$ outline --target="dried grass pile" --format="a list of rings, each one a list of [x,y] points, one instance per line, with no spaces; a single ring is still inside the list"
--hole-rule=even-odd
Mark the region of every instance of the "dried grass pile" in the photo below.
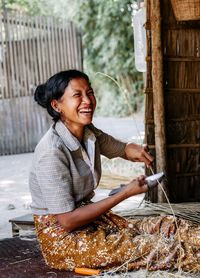
[[[153,203],[146,201],[138,208],[133,208],[126,210],[121,211],[117,211],[117,213],[125,217],[130,218],[151,216],[164,215],[173,215],[172,211],[168,203]],[[178,204],[171,204],[172,207],[174,212],[175,216],[191,221],[191,222],[196,224],[200,224],[200,207],[199,203],[180,203]]]

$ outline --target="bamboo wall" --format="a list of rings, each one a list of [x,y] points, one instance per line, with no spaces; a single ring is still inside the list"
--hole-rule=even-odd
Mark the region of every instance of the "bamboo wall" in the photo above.
[[[173,11],[169,0],[161,0],[162,29],[162,43],[164,80],[163,84],[164,88],[165,119],[167,150],[167,163],[168,169],[167,176],[170,200],[173,202],[200,201],[200,38],[200,21],[177,22],[174,17]],[[153,96],[156,97],[156,92],[152,92],[151,51],[151,30],[150,1],[147,1],[147,42],[148,46],[147,61],[147,75],[145,123],[146,135],[146,140],[155,156],[154,118],[153,115]],[[149,196],[152,201],[157,202],[157,193],[155,189]]]
[[[52,122],[45,111],[36,104],[33,99],[33,94],[37,85],[47,80],[50,76],[59,71],[71,68],[82,69],[82,57],[81,36],[79,32],[73,24],[68,22],[39,16],[35,17],[30,17],[24,14],[18,13],[8,13],[5,11],[0,17],[0,155],[10,154],[14,154],[33,151],[37,143]]]

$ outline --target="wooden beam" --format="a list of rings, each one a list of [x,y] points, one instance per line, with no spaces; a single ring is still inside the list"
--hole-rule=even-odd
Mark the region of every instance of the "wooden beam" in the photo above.
[[[162,25],[163,30],[184,30],[195,29],[199,29],[200,27],[200,20],[196,20],[194,21],[189,21],[178,23],[179,22],[175,23],[164,22],[163,27]],[[146,22],[145,26],[146,30],[151,30],[151,24],[150,22]]]
[[[152,56],[152,72],[153,94],[154,121],[155,125],[155,134],[156,156],[156,168],[157,172],[163,171],[167,172],[167,164],[166,139],[165,124],[164,101],[163,78],[163,57],[161,41],[161,21],[160,4],[160,0],[151,0],[151,32],[152,38],[151,42]],[[167,202],[162,190],[158,186],[158,190],[157,201],[160,202]],[[168,196],[167,181],[163,181],[162,185]]]
[[[165,146],[167,147],[166,148],[172,149],[175,148],[175,149],[180,148],[200,148],[200,144],[169,144]],[[151,149],[156,149],[156,153],[157,151],[157,146],[153,145],[149,145],[148,143],[148,147],[151,151]]]
[[[168,120],[168,124],[171,123],[169,124],[184,122],[184,123],[189,122],[193,122],[200,121],[200,115],[195,116],[197,117],[193,116],[189,117],[191,118],[184,117],[180,118],[170,118],[166,119]],[[154,120],[149,118],[150,119],[146,120],[146,123],[152,125],[154,124]]]
[[[165,54],[164,59],[164,61],[167,62],[198,62],[200,61],[200,57],[196,57],[196,56],[194,57],[188,56],[182,57],[184,56],[180,57],[182,56],[178,57],[177,55],[177,57],[167,56]],[[147,62],[151,61],[151,56],[147,56],[146,59]]]
[[[198,94],[200,93],[200,89],[198,88],[165,88],[165,91],[167,91],[167,94],[171,93],[175,94],[173,93],[181,93],[179,94],[183,93],[181,94],[187,93],[185,94],[191,93]],[[144,92],[145,94],[150,93],[154,92],[153,91],[152,88],[146,88]]]

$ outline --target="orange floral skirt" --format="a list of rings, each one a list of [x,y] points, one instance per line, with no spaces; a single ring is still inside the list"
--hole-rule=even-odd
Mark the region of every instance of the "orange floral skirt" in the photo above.
[[[172,216],[147,217],[141,220],[127,220],[109,211],[91,223],[74,231],[70,232],[65,231],[57,221],[54,215],[34,216],[35,225],[38,238],[43,255],[47,265],[52,268],[59,269],[72,270],[76,267],[83,267],[106,270],[122,266],[120,270],[146,268],[150,270],[157,270],[176,269],[180,268],[186,271],[200,271],[200,226],[196,226],[183,219],[177,219],[179,229],[178,232]]]

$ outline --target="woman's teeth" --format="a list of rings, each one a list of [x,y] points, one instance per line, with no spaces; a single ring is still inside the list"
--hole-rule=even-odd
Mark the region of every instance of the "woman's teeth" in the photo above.
[[[90,108],[86,109],[80,110],[80,113],[91,113],[93,111],[91,110],[93,109]]]

